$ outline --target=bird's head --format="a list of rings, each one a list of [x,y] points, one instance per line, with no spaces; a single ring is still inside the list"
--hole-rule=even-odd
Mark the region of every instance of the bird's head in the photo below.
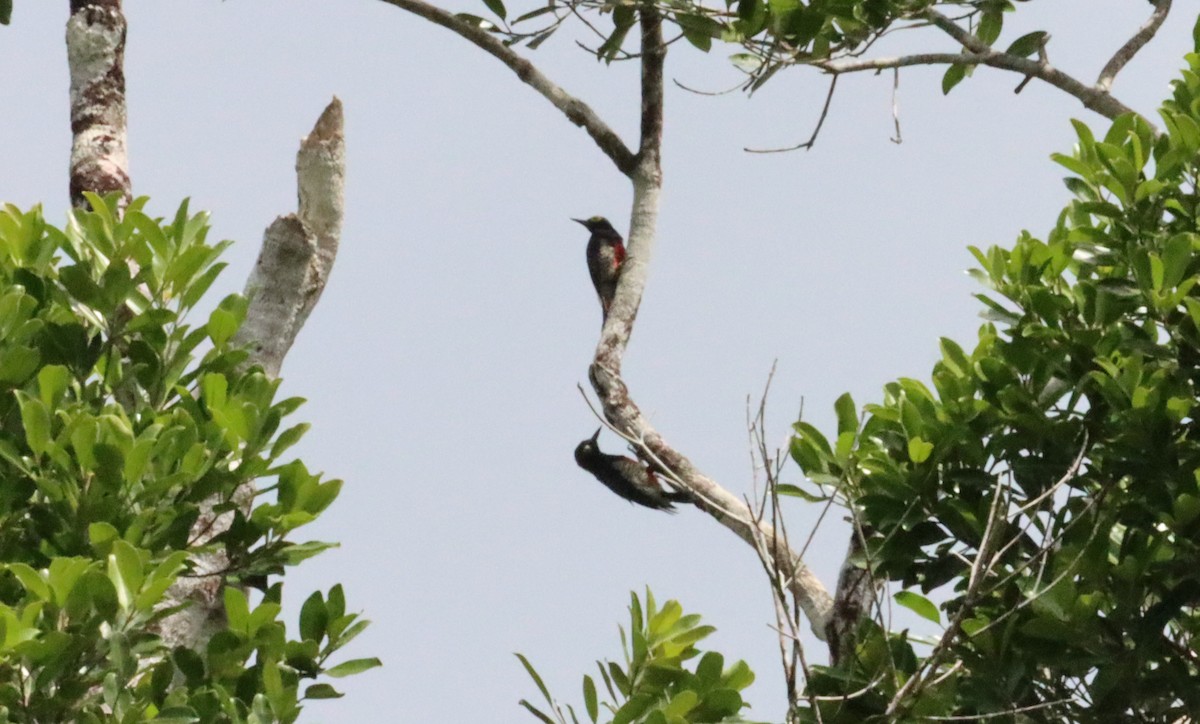
[[[603,428],[598,428],[593,436],[580,442],[575,450],[576,461],[582,463],[582,461],[599,453],[598,442],[598,436]]]
[[[587,219],[571,219],[586,227],[592,233],[600,232],[605,233],[617,234],[616,230],[607,219],[601,216],[594,216]]]

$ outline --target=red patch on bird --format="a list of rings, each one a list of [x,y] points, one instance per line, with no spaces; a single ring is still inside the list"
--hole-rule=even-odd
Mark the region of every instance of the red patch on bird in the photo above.
[[[624,246],[619,243],[614,245],[614,268],[619,267],[624,261],[626,254]]]

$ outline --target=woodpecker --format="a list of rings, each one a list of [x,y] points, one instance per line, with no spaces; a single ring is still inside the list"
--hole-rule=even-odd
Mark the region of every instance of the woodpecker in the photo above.
[[[658,482],[653,470],[639,461],[625,456],[604,454],[598,447],[598,437],[602,429],[598,429],[592,437],[581,442],[575,449],[575,458],[578,465],[593,475],[612,492],[629,501],[653,509],[674,512],[674,502],[691,502],[691,498],[687,493],[663,489]]]
[[[622,237],[606,218],[595,216],[586,220],[572,219],[586,228],[591,234],[586,251],[587,264],[592,281],[601,303],[603,319],[607,318],[615,294],[620,273],[626,255]]]

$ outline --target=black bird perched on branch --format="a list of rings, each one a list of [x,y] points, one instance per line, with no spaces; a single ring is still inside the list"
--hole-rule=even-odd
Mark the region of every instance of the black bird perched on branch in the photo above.
[[[584,226],[591,232],[586,252],[587,263],[591,279],[601,303],[603,318],[606,319],[616,292],[617,284],[626,253],[622,237],[606,218],[598,216],[594,216],[586,220],[571,219]]]
[[[625,456],[604,454],[598,447],[598,437],[602,429],[598,429],[592,437],[581,442],[575,450],[575,458],[578,465],[590,473],[615,494],[634,503],[653,509],[674,512],[674,502],[691,502],[691,496],[683,492],[662,489],[652,469],[639,461]]]

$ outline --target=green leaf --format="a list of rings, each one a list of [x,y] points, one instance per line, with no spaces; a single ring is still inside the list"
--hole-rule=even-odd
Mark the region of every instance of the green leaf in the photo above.
[[[218,308],[211,313],[206,327],[206,331],[216,347],[223,347],[237,330],[239,322],[235,316],[228,311]]]
[[[940,625],[940,614],[936,606],[928,599],[916,593],[909,591],[899,591],[894,596],[894,600],[900,605],[910,610],[924,618]]]
[[[36,456],[42,456],[50,445],[51,438],[50,433],[51,421],[48,408],[40,399],[34,398],[23,391],[16,391],[21,414],[22,424],[24,428],[26,443]]]
[[[228,389],[228,380],[224,375],[217,373],[209,373],[204,376],[201,386],[202,396],[206,406],[211,411],[225,408]]]
[[[248,602],[245,593],[235,586],[226,586],[224,592],[224,605],[229,628],[234,631],[243,632],[248,630],[250,621],[250,615]]]
[[[942,80],[942,90],[944,95],[948,94],[952,89],[966,77],[967,68],[966,64],[954,63],[947,68]]]
[[[727,671],[722,676],[723,685],[729,689],[738,690],[744,689],[750,686],[755,680],[755,676],[753,672],[745,661],[739,660]]]
[[[327,683],[318,683],[307,687],[305,691],[304,698],[309,700],[332,699],[340,698],[345,695],[338,691],[331,685]]]
[[[858,412],[850,393],[843,393],[835,402],[835,407],[838,423],[838,431],[839,435],[846,433],[856,433],[858,429]]]
[[[753,73],[757,71],[762,67],[763,63],[762,59],[755,55],[748,53],[738,53],[729,56],[729,59],[736,68],[747,74]]]
[[[383,665],[377,657],[370,657],[350,660],[337,665],[323,672],[330,677],[339,678],[363,672]]]
[[[677,14],[676,21],[687,40],[695,47],[704,52],[708,52],[711,48],[713,39],[721,36],[723,28],[720,24],[708,17],[696,14]]]
[[[502,1],[503,0],[483,0],[483,1],[487,8],[502,20],[506,19],[506,9]]]
[[[1192,258],[1193,234],[1179,234],[1169,239],[1165,246],[1162,259],[1164,270],[1164,286],[1171,288],[1177,287],[1185,276]]]
[[[1007,48],[1006,53],[1010,55],[1014,55],[1022,57],[1027,57],[1038,52],[1045,41],[1047,34],[1045,31],[1036,31],[1026,34],[1018,38]]]
[[[552,26],[551,28],[538,34],[529,41],[526,45],[527,48],[531,50],[535,50],[553,35],[558,26]]]
[[[12,0],[0,0],[0,24],[7,25],[11,23],[12,5]]]
[[[635,17],[631,6],[622,4],[616,7],[613,13],[615,27],[612,33],[596,51],[598,57],[609,62],[619,53],[626,37],[635,22]]]
[[[39,599],[46,601],[52,600],[50,587],[38,572],[28,565],[23,563],[13,563],[6,566],[7,570],[14,574],[28,593]]]
[[[943,356],[943,364],[958,377],[966,377],[970,376],[972,367],[968,359],[962,349],[957,343],[950,339],[944,337],[939,340],[939,346]]]
[[[336,637],[330,636],[334,640],[328,645],[328,650],[332,652],[348,644],[370,625],[370,620],[357,620],[342,631]]]
[[[520,699],[518,704],[523,707],[545,724],[558,724],[553,719],[535,707],[525,699]]]
[[[909,456],[913,463],[921,463],[928,459],[933,449],[934,445],[918,436],[910,439],[907,446]]]
[[[66,367],[61,365],[46,365],[38,372],[39,394],[40,398],[47,406],[52,408],[58,405],[70,381],[70,374]]]
[[[983,12],[975,35],[986,45],[992,45],[1001,33],[1003,21],[1003,15],[1001,11],[997,10],[988,10]]]
[[[523,14],[512,21],[511,25],[514,25],[555,10],[555,5],[549,4]]]
[[[682,615],[682,607],[676,600],[668,600],[656,614],[651,619],[648,623],[649,633],[653,636],[659,636],[665,633],[678,621]]]
[[[301,423],[279,434],[272,446],[269,456],[270,461],[276,460],[280,455],[297,442],[311,426],[309,423]]]
[[[586,711],[591,721],[596,722],[598,718],[598,703],[597,692],[594,681],[588,674],[583,677],[583,692]]]
[[[1094,172],[1091,166],[1077,158],[1059,153],[1053,153],[1050,157],[1052,160],[1085,179],[1090,178]]]
[[[88,537],[90,545],[96,550],[105,549],[103,554],[107,554],[107,549],[109,545],[120,537],[119,531],[111,524],[107,522],[97,522],[89,525],[88,530]]]
[[[41,360],[41,354],[35,349],[22,345],[14,345],[0,350],[0,383],[9,383],[13,385],[21,385],[36,371]]]
[[[669,718],[683,718],[696,707],[699,702],[699,695],[694,690],[686,689],[673,696],[662,712]]]
[[[328,616],[324,599],[320,591],[316,591],[308,597],[302,606],[300,615],[299,628],[302,640],[309,640],[318,642],[324,637],[328,621]]]
[[[120,606],[125,609],[130,606],[141,587],[144,575],[141,558],[137,550],[130,544],[122,539],[114,542],[112,550],[108,557],[108,577],[115,588]]]
[[[537,687],[545,700],[553,707],[553,701],[542,679],[525,656],[520,653],[514,653],[519,660],[529,675],[534,681]]]
[[[818,495],[810,493],[797,486],[789,484],[780,484],[776,486],[776,493],[783,496],[796,497],[812,502],[821,502],[829,498],[826,496]]]

